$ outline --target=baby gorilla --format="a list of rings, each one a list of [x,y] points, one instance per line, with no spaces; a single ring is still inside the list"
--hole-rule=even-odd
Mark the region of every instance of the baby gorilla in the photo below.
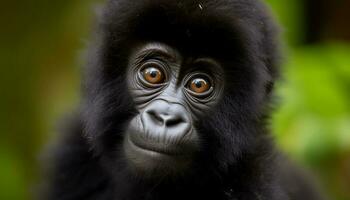
[[[76,115],[71,119],[64,138],[55,149],[53,155],[53,169],[46,198],[52,200],[98,199],[107,200],[133,200],[146,199],[150,200],[173,199],[258,200],[313,200],[322,199],[302,172],[290,164],[275,149],[265,125],[268,118],[268,110],[275,80],[278,76],[278,54],[275,27],[269,16],[266,8],[258,0],[136,0],[109,0],[104,8],[96,36],[96,42],[91,46],[84,84],[82,103]]]

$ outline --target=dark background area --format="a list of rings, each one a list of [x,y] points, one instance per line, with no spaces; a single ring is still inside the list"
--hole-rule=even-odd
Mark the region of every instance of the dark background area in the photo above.
[[[89,40],[95,11],[101,1],[91,0],[27,0],[1,1],[0,14],[0,173],[0,199],[30,199],[35,187],[39,182],[42,169],[39,167],[42,150],[59,135],[55,128],[57,120],[64,114],[73,110],[79,102],[80,73],[84,63],[84,50]],[[292,159],[309,169],[319,180],[320,184],[334,200],[350,200],[350,0],[267,0],[277,20],[283,25],[282,38],[285,43],[285,59],[282,72],[284,77],[277,85],[278,104],[271,121],[271,128],[278,144]]]

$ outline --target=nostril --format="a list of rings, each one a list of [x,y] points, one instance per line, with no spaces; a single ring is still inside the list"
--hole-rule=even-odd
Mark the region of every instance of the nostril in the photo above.
[[[146,112],[148,113],[148,114],[153,121],[163,124],[164,123],[164,119],[154,111],[152,110],[150,110]]]
[[[180,117],[172,117],[174,118],[167,119],[165,123],[167,127],[175,126],[183,122],[183,119]]]

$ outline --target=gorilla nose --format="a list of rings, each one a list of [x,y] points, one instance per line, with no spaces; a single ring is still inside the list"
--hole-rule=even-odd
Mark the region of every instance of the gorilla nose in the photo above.
[[[185,108],[180,104],[175,103],[171,103],[162,100],[158,100],[147,107],[142,116],[144,124],[149,131],[161,132],[165,131],[177,135],[185,134],[188,130],[190,125],[190,121],[188,115]]]
[[[175,126],[181,123],[184,123],[185,121],[183,117],[178,113],[171,113],[165,112],[163,113],[156,110],[148,110],[146,112],[149,117],[153,122],[162,126],[171,127],[171,126]]]

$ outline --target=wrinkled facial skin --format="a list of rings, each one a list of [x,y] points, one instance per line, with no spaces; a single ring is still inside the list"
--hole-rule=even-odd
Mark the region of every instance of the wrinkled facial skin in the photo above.
[[[164,44],[158,43],[151,43],[143,46],[133,53],[130,59],[127,73],[128,89],[133,99],[139,114],[134,117],[128,125],[124,141],[124,152],[131,169],[140,174],[151,176],[170,174],[179,174],[189,168],[194,157],[200,149],[201,143],[201,137],[196,129],[195,124],[211,111],[219,101],[224,89],[223,72],[219,63],[210,58],[193,58],[189,61],[176,50]]]

